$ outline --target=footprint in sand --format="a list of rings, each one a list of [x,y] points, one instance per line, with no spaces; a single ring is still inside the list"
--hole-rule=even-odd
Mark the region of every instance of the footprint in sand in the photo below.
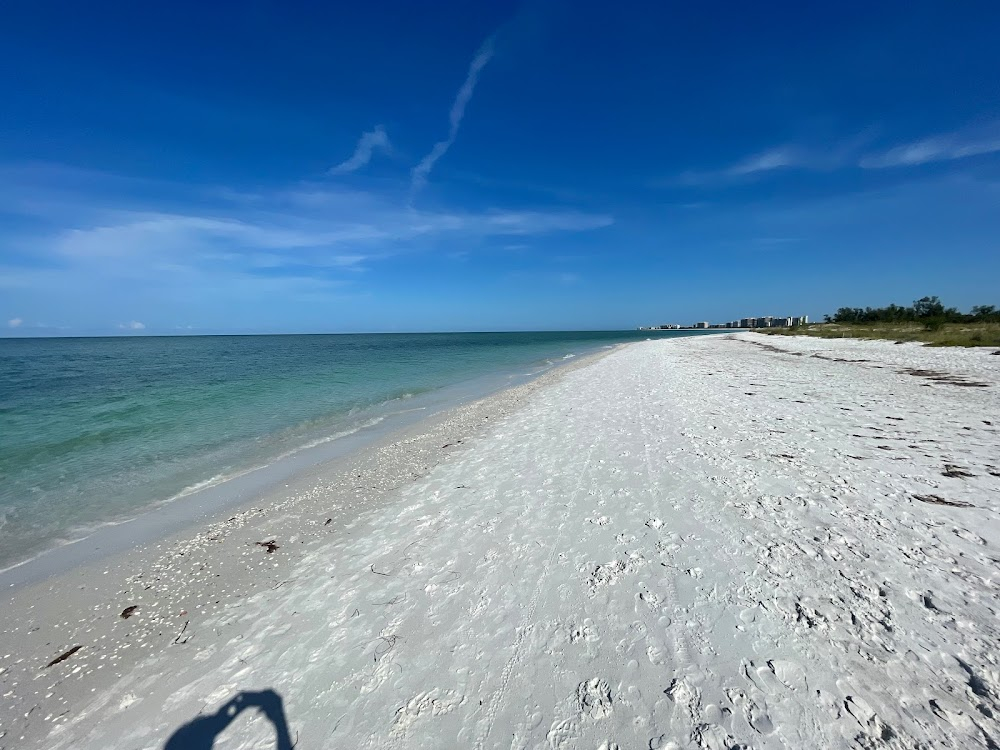
[[[578,685],[576,694],[578,709],[584,719],[598,720],[608,717],[612,712],[613,707],[610,687],[604,679],[594,678],[588,681],[582,682]]]
[[[774,726],[766,710],[766,705],[762,706],[740,689],[735,688],[726,690],[726,694],[730,701],[743,715],[749,725],[758,733],[767,735],[774,731]]]
[[[639,552],[631,552],[623,559],[616,560],[602,565],[598,565],[591,570],[587,583],[593,596],[601,586],[614,586],[624,576],[633,574],[649,563]]]
[[[570,629],[569,638],[571,643],[577,643],[581,641],[595,641],[597,637],[592,621],[588,618],[581,624],[575,625]]]
[[[414,723],[422,718],[442,716],[449,713],[465,702],[465,697],[450,690],[441,690],[436,688],[427,692],[419,693],[411,699],[401,708],[397,712],[392,731],[396,733],[403,733]]]
[[[546,737],[550,747],[554,750],[571,746],[575,739],[578,733],[577,724],[571,720],[557,720],[551,725]]]

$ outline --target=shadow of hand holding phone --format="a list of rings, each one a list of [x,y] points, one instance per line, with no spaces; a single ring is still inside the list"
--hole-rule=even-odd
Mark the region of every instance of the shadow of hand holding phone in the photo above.
[[[260,691],[249,691],[241,692],[221,707],[216,713],[198,717],[178,729],[167,741],[164,750],[211,750],[215,740],[239,714],[248,709],[255,708],[259,709],[274,727],[276,734],[276,750],[292,750],[293,746],[290,736],[282,700],[279,694],[272,690],[267,689]]]

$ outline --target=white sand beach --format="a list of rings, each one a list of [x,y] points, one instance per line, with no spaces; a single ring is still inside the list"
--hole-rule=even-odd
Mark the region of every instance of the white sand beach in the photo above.
[[[1000,748],[1000,358],[987,350],[939,349],[890,342],[773,337],[744,333],[633,343],[459,410],[351,459],[292,483],[279,495],[210,525],[5,595],[0,646],[1,748],[103,749],[187,747],[254,748],[980,748]]]

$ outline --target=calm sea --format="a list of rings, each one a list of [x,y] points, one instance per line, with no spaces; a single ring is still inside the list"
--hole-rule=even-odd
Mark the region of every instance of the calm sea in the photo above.
[[[301,450],[370,427],[398,412],[422,408],[427,394],[446,392],[464,382],[464,395],[489,392],[518,376],[543,370],[567,358],[620,342],[674,334],[631,331],[623,332],[238,336],[45,339],[0,339],[0,568],[24,560],[42,549],[82,535],[99,524],[126,518],[157,503],[179,499],[199,489]]]

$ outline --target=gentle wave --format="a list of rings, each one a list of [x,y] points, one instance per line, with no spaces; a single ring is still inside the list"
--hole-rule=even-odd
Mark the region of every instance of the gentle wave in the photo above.
[[[541,374],[584,353],[643,338],[637,332],[414,334],[0,340],[0,404],[5,411],[0,443],[0,564],[33,555],[41,548],[78,540],[80,531],[98,528],[215,487],[299,452],[322,445],[380,422],[426,394],[436,404],[453,385],[483,381],[497,387]]]
[[[257,464],[231,473],[217,475],[208,479],[194,483],[171,496],[135,509],[134,513],[128,516],[74,527],[66,530],[63,535],[49,539],[47,545],[32,556],[11,565],[0,568],[0,574],[24,565],[55,549],[84,541],[101,529],[118,526],[131,522],[143,514],[203,491],[267,468],[278,462],[309,449],[324,445],[378,425],[386,419],[386,415],[370,419],[350,429],[340,431],[334,434],[308,442],[278,455],[266,463]],[[6,524],[6,514],[0,514],[0,531]],[[423,410],[418,408],[393,412],[399,414]]]

